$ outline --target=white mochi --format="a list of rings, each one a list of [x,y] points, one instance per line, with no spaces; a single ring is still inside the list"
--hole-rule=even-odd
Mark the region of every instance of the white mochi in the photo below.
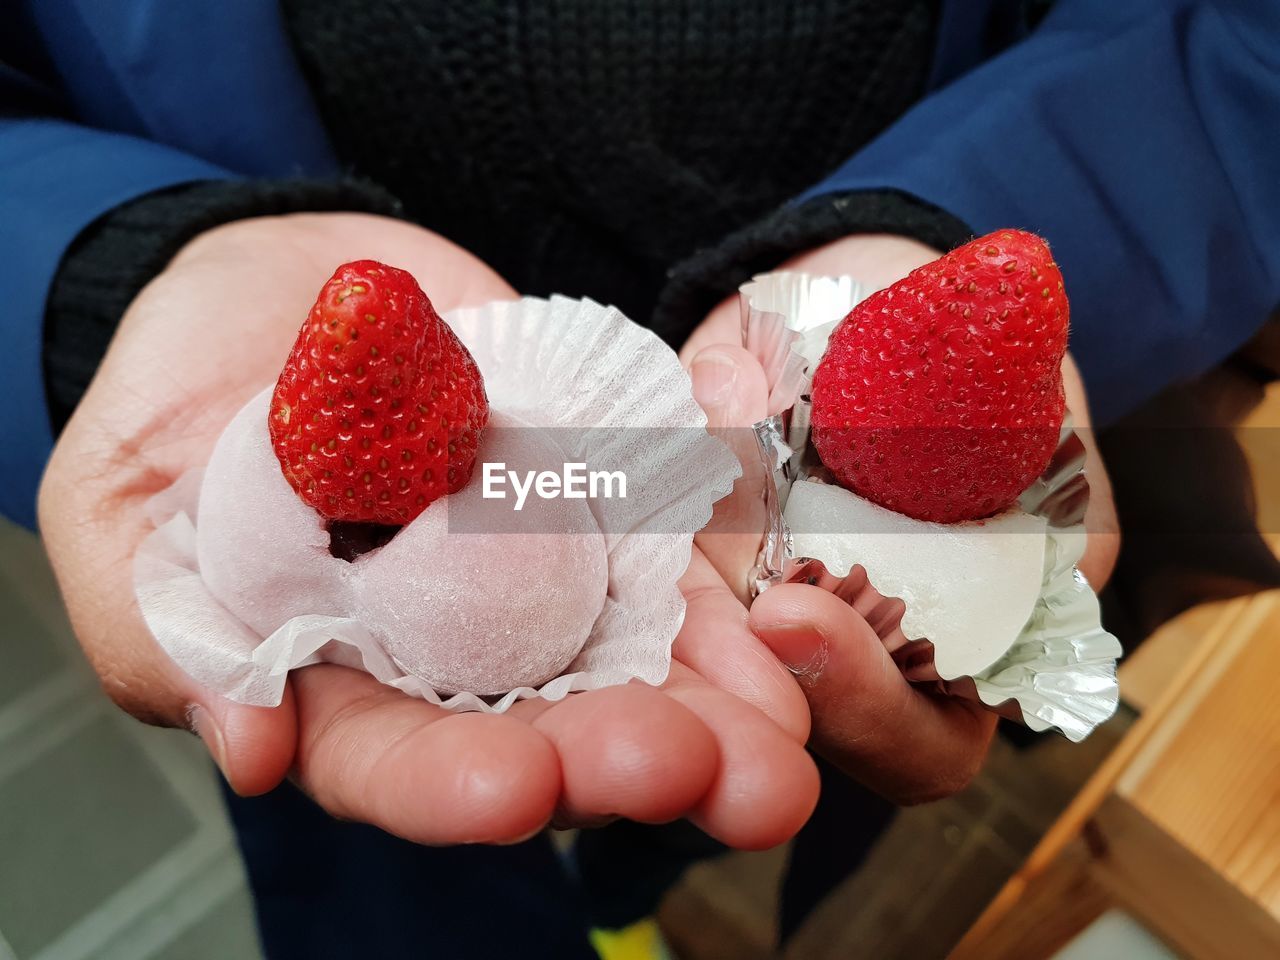
[[[581,650],[605,602],[608,579],[607,543],[586,499],[543,499],[531,492],[517,513],[514,498],[484,499],[480,470],[463,490],[435,502],[384,546],[350,563],[331,555],[323,519],[296,496],[284,478],[265,430],[269,392],[244,407],[220,438],[203,481],[196,535],[200,569],[211,594],[247,626],[264,637],[297,616],[317,615],[358,619],[402,669],[442,693],[465,691],[484,696],[541,683],[559,674]],[[495,411],[476,463],[503,461],[514,472],[561,470],[566,456],[546,433]]]
[[[692,539],[741,471],[724,443],[708,434],[687,373],[670,348],[615,309],[590,302],[555,297],[495,303],[452,311],[446,318],[483,371],[492,414],[474,474],[464,490],[436,502],[384,546],[350,562],[331,556],[327,524],[288,487],[270,445],[267,427],[271,387],[266,387],[227,426],[209,463],[192,470],[146,503],[152,529],[133,558],[134,586],[140,612],[158,643],[196,682],[239,703],[279,705],[291,670],[326,662],[364,671],[384,684],[450,710],[503,712],[523,698],[561,699],[572,692],[637,681],[657,685],[665,680],[686,606],[678,582],[689,562]],[[501,461],[518,474],[545,470],[582,490],[583,468],[627,477],[626,493],[588,490],[586,499],[538,497],[536,486],[517,513],[508,478],[506,500],[484,499],[484,463]]]
[[[582,649],[604,605],[609,578],[605,539],[585,499],[542,499],[532,492],[517,513],[514,498],[484,499],[480,470],[463,490],[436,502],[383,548],[358,560],[360,617],[404,671],[425,681],[441,693],[470,692],[486,697],[525,686],[534,687],[562,672]],[[560,470],[566,458],[546,433],[495,414],[485,437],[478,462],[504,462],[511,471]]]
[[[345,616],[353,603],[348,577],[350,564],[331,555],[323,518],[299,498],[285,479],[266,430],[271,391],[267,389],[245,405],[220,436],[203,478],[196,526],[199,569],[211,594],[253,631],[265,637],[293,617],[306,614]]]
[[[901,624],[907,639],[925,638],[932,642],[937,673],[945,679],[974,675],[994,663],[1010,648],[1030,616],[1042,587],[1047,521],[1014,508],[984,521],[956,524],[939,524],[917,520],[883,508],[838,486],[802,480],[791,487],[784,514],[793,536],[793,556],[821,559],[831,573],[842,577],[856,564],[864,567],[871,583],[883,596],[903,599],[906,609]]]

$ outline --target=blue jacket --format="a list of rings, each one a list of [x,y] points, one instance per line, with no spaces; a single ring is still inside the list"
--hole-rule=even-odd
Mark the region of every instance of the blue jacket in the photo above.
[[[1280,6],[1271,0],[1060,0],[1034,32],[1020,37],[1021,4],[1013,0],[950,0],[943,5],[929,94],[910,112],[803,198],[841,190],[896,188],[936,204],[983,232],[1002,226],[1026,227],[1048,238],[1068,280],[1072,304],[1072,343],[1101,421],[1118,416],[1169,382],[1206,370],[1244,342],[1280,300]],[[113,207],[150,191],[198,179],[331,174],[338,168],[305,83],[293,58],[275,3],[265,0],[180,4],[162,0],[0,0],[0,260],[5,277],[0,323],[0,511],[30,526],[39,476],[52,443],[42,379],[41,328],[46,295],[62,254],[85,226]]]

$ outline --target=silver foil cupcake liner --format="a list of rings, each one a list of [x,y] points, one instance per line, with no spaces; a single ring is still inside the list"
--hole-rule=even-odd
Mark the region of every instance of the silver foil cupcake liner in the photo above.
[[[770,416],[753,427],[767,477],[765,488],[767,526],[751,585],[756,594],[777,583],[806,582],[823,587],[845,600],[868,621],[911,682],[932,684],[946,694],[967,698],[1038,732],[1054,729],[1078,742],[1114,713],[1119,699],[1115,662],[1122,652],[1118,640],[1101,626],[1098,599],[1076,565],[1085,547],[1084,517],[1089,491],[1084,471],[1084,445],[1066,420],[1052,462],[1019,499],[1020,510],[1047,521],[1041,588],[1028,620],[1001,657],[974,675],[942,676],[934,663],[933,646],[926,637],[908,637],[901,626],[906,607],[903,600],[882,595],[874,587],[875,572],[856,564],[844,576],[829,571],[822,557],[796,556],[793,538],[784,514],[789,493],[796,482],[832,482],[809,440],[811,405],[807,392],[812,373],[836,324],[866,295],[857,282],[847,277],[821,277],[786,272],[760,275],[740,288],[744,344],[763,364],[770,387]]]

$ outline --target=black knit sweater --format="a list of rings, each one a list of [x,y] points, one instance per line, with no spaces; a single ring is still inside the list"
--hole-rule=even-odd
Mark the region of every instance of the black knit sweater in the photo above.
[[[202,183],[147,196],[117,209],[85,231],[65,257],[50,296],[46,319],[46,365],[53,418],[60,426],[78,401],[125,307],[185,241],[220,222],[267,213],[350,209],[404,216],[448,237],[492,265],[522,293],[584,295],[613,304],[678,345],[709,308],[751,274],[802,250],[852,232],[883,231],[911,235],[944,249],[966,238],[964,223],[908,197],[890,193],[827,197],[796,207],[782,204],[829,173],[906,110],[923,92],[933,44],[936,0],[548,0],[526,4],[493,0],[281,0],[290,35],[337,154],[353,176],[340,181]]]

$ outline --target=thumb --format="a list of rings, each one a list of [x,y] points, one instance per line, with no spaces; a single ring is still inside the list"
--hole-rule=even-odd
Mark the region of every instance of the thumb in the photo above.
[[[186,711],[186,726],[200,737],[233,791],[243,796],[251,796],[267,792],[279,784],[292,766],[297,742],[297,719],[291,684],[286,686],[282,701],[277,707],[261,707],[239,704],[202,690],[196,692],[193,705]]]
[[[695,356],[690,370],[695,398],[707,416],[709,430],[714,432],[740,431],[749,435],[751,425],[766,416],[768,389],[763,370],[757,360],[743,347],[729,344],[716,344],[702,350]]]
[[[748,598],[747,576],[756,559],[766,521],[763,496],[765,475],[751,426],[766,416],[768,389],[764,373],[756,359],[742,347],[719,343],[701,350],[695,357],[690,369],[694,396],[707,416],[709,432],[726,443],[739,461],[742,471],[731,493],[716,503],[711,520],[695,541],[724,580],[744,604]]]
[[[812,717],[812,746],[855,779],[898,803],[914,803],[946,796],[964,787],[980,768],[994,727],[995,716],[969,702],[928,692],[907,682],[869,622],[837,596],[818,587],[802,584],[774,586],[755,600],[748,615],[751,629],[783,663],[791,667],[808,699]]]

